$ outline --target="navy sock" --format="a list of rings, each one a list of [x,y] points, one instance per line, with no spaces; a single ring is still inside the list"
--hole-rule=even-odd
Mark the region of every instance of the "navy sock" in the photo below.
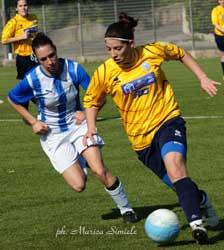
[[[180,204],[186,216],[189,223],[193,221],[201,219],[200,205],[200,201],[201,197],[200,196],[199,191],[195,183],[188,177],[187,177],[178,181],[173,184],[176,190],[177,195],[179,199]]]
[[[120,185],[120,181],[119,180],[117,176],[115,181],[112,185],[112,186],[105,188],[110,191],[114,190]]]

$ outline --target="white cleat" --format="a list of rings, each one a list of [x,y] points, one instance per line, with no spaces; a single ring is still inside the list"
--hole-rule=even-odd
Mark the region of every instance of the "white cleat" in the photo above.
[[[204,224],[200,224],[198,225],[196,224],[192,226],[192,235],[196,242],[201,245],[206,244],[210,243],[209,242],[208,235],[207,236],[207,231],[203,225]]]

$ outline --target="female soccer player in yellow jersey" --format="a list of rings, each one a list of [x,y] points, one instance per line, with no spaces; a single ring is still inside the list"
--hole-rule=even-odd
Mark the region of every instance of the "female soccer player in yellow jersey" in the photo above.
[[[211,15],[212,23],[214,26],[214,33],[216,45],[220,52],[220,56],[221,64],[223,75],[223,81],[224,79],[224,0],[218,0],[219,5],[218,5],[212,9]]]
[[[12,43],[14,46],[14,51],[16,55],[17,79],[23,79],[26,73],[38,64],[37,63],[36,59],[33,55],[32,46],[32,41],[37,31],[37,20],[36,16],[28,13],[28,5],[27,0],[16,0],[16,8],[17,14],[9,20],[3,29],[2,34],[2,44],[8,44]]]
[[[84,144],[89,137],[93,141],[93,135],[97,133],[96,124],[97,113],[104,103],[106,95],[111,95],[120,113],[125,131],[139,159],[160,178],[168,185],[174,189],[179,199],[180,204],[184,211],[191,228],[194,239],[200,244],[204,244],[208,242],[207,232],[205,226],[216,226],[218,223],[218,217],[209,200],[207,194],[203,191],[198,189],[197,185],[188,176],[186,168],[186,153],[187,149],[185,121],[181,116],[181,112],[175,98],[174,93],[169,82],[161,68],[161,64],[166,60],[177,60],[181,62],[191,70],[199,80],[201,88],[211,96],[216,95],[217,90],[216,86],[217,82],[210,80],[192,57],[182,48],[170,43],[157,42],[137,47],[134,46],[134,29],[138,21],[126,15],[126,18],[110,25],[105,34],[105,41],[106,47],[111,57],[98,67],[94,73],[84,98],[84,106],[86,109],[88,128],[88,133],[85,135]]]

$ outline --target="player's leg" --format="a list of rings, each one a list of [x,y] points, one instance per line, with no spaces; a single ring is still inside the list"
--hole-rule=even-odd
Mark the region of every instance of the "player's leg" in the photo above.
[[[23,80],[22,79],[25,77],[26,69],[29,65],[28,64],[28,58],[27,56],[23,56],[17,55],[16,57],[16,61],[17,75],[17,79]]]
[[[201,211],[200,208],[200,193],[197,187],[188,176],[186,170],[185,160],[182,154],[178,152],[171,151],[163,155],[164,162],[169,176],[174,186],[181,206],[187,218],[188,222],[192,229],[192,234],[196,241],[200,244],[204,244],[208,242],[208,238],[206,230],[203,224]]]
[[[69,186],[73,188],[76,192],[80,192],[84,191],[85,187],[86,179],[85,173],[83,172],[81,168],[78,159],[73,165],[65,169],[62,174],[63,177]]]
[[[132,223],[138,221],[138,218],[128,201],[127,196],[122,184],[118,178],[113,175],[110,171],[105,168],[102,157],[101,152],[98,146],[91,146],[84,150],[82,154],[83,156],[87,161],[89,166],[94,173],[104,186],[106,191],[111,197],[114,201],[119,209],[125,223]]]
[[[40,141],[42,148],[48,157],[56,171],[63,176],[68,185],[78,192],[82,192],[85,188],[86,176],[80,165],[78,152],[72,143],[68,140],[69,136],[69,132],[65,132],[65,133],[49,135],[47,136],[42,136]]]
[[[123,218],[126,223],[132,222],[136,222],[138,219],[135,213],[129,203],[124,189],[122,184],[118,178],[113,175],[108,171],[104,165],[100,149],[100,147],[104,145],[102,138],[98,135],[94,135],[94,144],[91,140],[87,140],[88,146],[83,144],[83,138],[87,131],[87,127],[86,123],[82,123],[79,127],[73,135],[72,133],[70,140],[78,151],[80,155],[84,157],[88,164],[91,169],[104,186],[106,191],[112,198],[121,212]]]
[[[207,193],[203,190],[199,190],[200,196],[200,208],[203,219],[204,225],[207,226],[211,227],[215,227],[218,225],[219,221],[218,216]],[[162,175],[157,175],[161,178],[162,182],[175,191],[175,188],[173,182],[171,181],[172,177],[170,178],[168,174],[167,173],[162,173]],[[174,179],[174,176],[173,177]]]
[[[188,177],[186,169],[185,158],[187,146],[186,143],[186,139],[184,121],[178,118],[170,121],[165,124],[160,128],[155,137],[150,147],[138,152],[139,158],[145,165],[149,168],[160,178],[164,181],[165,179],[169,187],[176,191],[181,205],[192,228],[196,221],[200,222],[202,227],[200,229],[203,236],[202,239],[199,239],[201,243],[206,242],[206,231],[202,222],[202,216],[200,208],[200,203],[203,199],[203,195],[201,191],[199,191],[195,183]],[[201,235],[195,234],[200,238]],[[198,232],[197,230],[194,232]]]
[[[172,181],[174,187],[175,180],[178,176],[174,175],[177,175],[179,171],[179,178],[184,178],[188,176],[186,169],[186,152],[187,150],[185,126],[182,119],[177,119],[169,125],[163,129],[160,133],[160,138],[159,138],[161,154],[163,156],[170,152],[174,152],[174,159],[170,160],[175,162],[168,162],[165,164],[166,166],[170,165],[174,166],[176,164],[181,167],[175,170],[174,167],[174,173],[168,173],[168,175]],[[219,220],[216,212],[212,205],[212,204],[206,192],[202,190],[198,190],[200,203],[200,208],[203,219],[204,225],[207,226],[213,227],[217,226]],[[193,184],[197,187],[195,183]]]
[[[220,60],[222,72],[223,78],[224,81],[224,36],[220,36],[215,34],[215,40],[218,50],[219,48],[220,56]]]
[[[222,71],[223,77],[223,81],[224,79],[224,51],[220,51],[220,58]],[[223,40],[224,40],[224,39],[223,38]]]
[[[197,185],[194,183],[188,175],[186,167],[186,153],[187,149],[186,138],[186,131],[184,121],[180,118],[174,120],[162,129],[159,134],[159,139],[160,150],[161,156],[164,162],[165,167],[179,199],[180,204],[184,211],[186,215],[188,221],[193,231],[193,235],[196,240],[201,244],[206,243],[208,238],[204,226],[206,225],[202,219],[203,214],[202,213],[201,205],[203,204],[204,200],[208,200],[205,192],[198,189]],[[211,214],[211,211],[215,211],[212,207],[210,202],[210,216],[217,221],[217,216],[215,213]]]

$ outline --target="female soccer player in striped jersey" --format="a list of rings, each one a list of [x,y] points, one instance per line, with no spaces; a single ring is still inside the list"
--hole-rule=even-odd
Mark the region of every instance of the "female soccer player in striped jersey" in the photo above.
[[[39,33],[34,39],[32,44],[33,50],[39,61],[40,65],[36,67],[21,81],[9,92],[9,100],[14,109],[31,125],[33,132],[40,135],[40,142],[43,149],[50,160],[53,166],[64,178],[67,183],[77,192],[82,192],[85,187],[86,179],[79,162],[79,155],[83,156],[92,170],[105,187],[105,189],[115,202],[120,211],[125,222],[136,222],[138,219],[135,213],[129,203],[122,185],[118,178],[112,175],[110,171],[105,168],[101,155],[100,148],[104,143],[100,136],[94,135],[95,143],[88,141],[86,146],[83,143],[83,137],[87,131],[87,125],[85,120],[77,116],[77,111],[80,110],[79,89],[79,84],[85,90],[89,83],[89,76],[81,65],[74,61],[57,57],[56,47],[51,40],[51,39],[42,33]],[[35,118],[23,105],[34,98],[38,108],[38,118]]]
[[[218,0],[219,5],[218,5],[212,9],[211,16],[212,23],[214,26],[214,34],[216,45],[220,52],[220,58],[223,75],[223,81],[224,79],[224,0]]]
[[[98,111],[102,106],[107,95],[111,95],[120,113],[125,131],[126,132],[134,150],[137,154],[139,159],[161,179],[176,191],[180,204],[184,211],[188,221],[192,229],[193,237],[198,243],[203,244],[208,242],[207,232],[203,220],[203,216],[206,215],[205,222],[207,225],[216,226],[218,222],[218,218],[210,202],[206,193],[198,188],[188,175],[186,168],[186,151],[187,151],[185,122],[181,116],[181,112],[169,82],[161,68],[161,64],[165,61],[172,60],[177,60],[181,62],[191,70],[199,80],[201,88],[211,96],[216,95],[217,90],[216,86],[217,82],[209,79],[196,62],[185,50],[172,43],[157,42],[136,47],[134,45],[134,30],[138,22],[133,18],[126,15],[126,19],[123,12],[122,20],[109,25],[105,34],[105,45],[111,57],[98,67],[94,73],[89,86],[84,97],[84,105],[86,112],[88,128],[88,132],[85,136],[85,141],[92,138],[97,132],[96,127],[96,119]],[[204,208],[205,213],[201,213]]]

